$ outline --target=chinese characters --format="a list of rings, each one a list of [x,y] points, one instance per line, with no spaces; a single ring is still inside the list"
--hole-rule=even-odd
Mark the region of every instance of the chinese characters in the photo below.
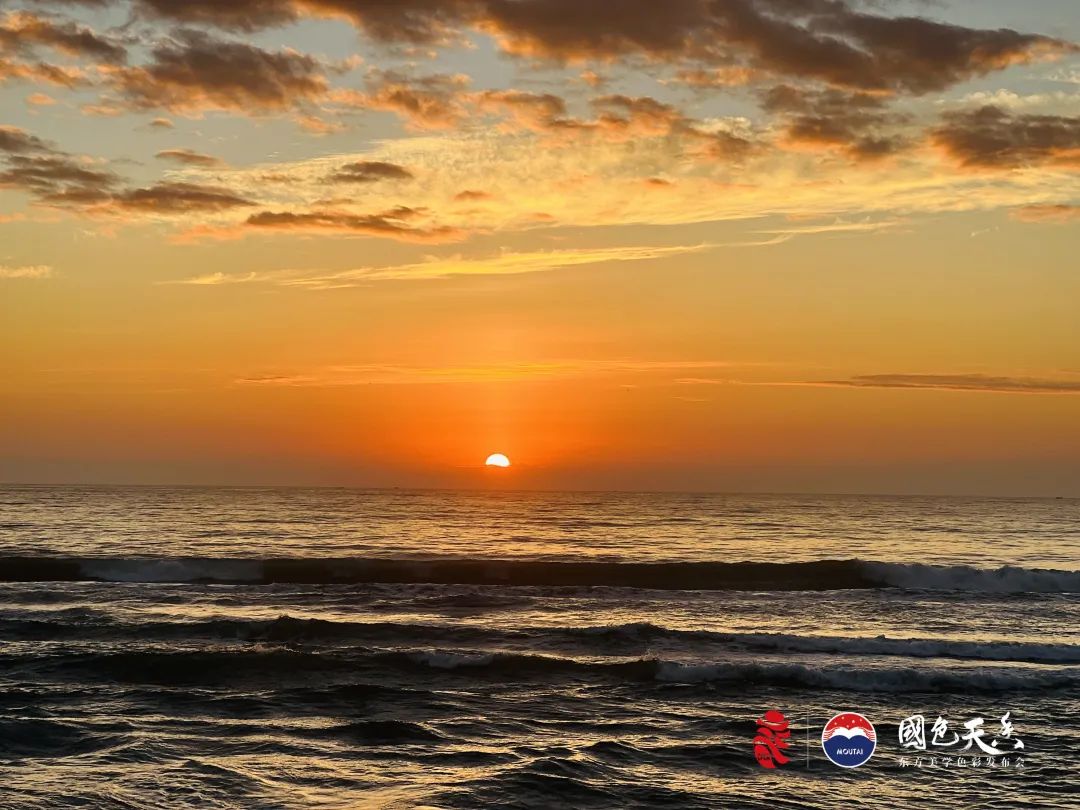
[[[902,748],[918,752],[927,752],[932,756],[901,757],[900,764],[904,767],[910,766],[921,767],[924,763],[944,767],[1011,767],[1023,767],[1023,757],[1016,753],[1025,749],[1023,741],[1015,735],[1010,710],[999,717],[997,734],[989,735],[984,717],[975,717],[961,724],[962,732],[952,729],[947,719],[939,715],[930,726],[930,737],[927,741],[927,721],[924,715],[916,714],[902,720],[898,728],[899,741]]]

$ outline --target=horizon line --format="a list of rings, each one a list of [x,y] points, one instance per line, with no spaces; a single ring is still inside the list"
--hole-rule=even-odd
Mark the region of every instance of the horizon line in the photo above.
[[[0,481],[0,489],[19,488],[64,489],[164,489],[305,490],[350,490],[360,492],[466,493],[473,494],[573,494],[763,496],[806,497],[915,498],[1009,500],[1080,500],[1080,495],[1057,494],[1031,495],[1013,495],[973,493],[812,491],[787,490],[629,489],[582,488],[578,489],[505,487],[455,487],[336,484],[178,483],[69,482],[56,483]]]

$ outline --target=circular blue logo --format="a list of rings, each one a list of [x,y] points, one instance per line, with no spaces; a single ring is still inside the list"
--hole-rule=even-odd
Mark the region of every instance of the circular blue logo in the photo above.
[[[821,740],[822,747],[829,760],[840,767],[853,768],[863,765],[870,759],[876,747],[876,734],[873,724],[861,714],[850,712],[844,712],[833,717],[824,727]]]

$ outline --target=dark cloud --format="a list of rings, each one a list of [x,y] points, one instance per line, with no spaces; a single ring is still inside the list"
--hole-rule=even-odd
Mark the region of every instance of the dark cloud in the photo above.
[[[617,6],[598,0],[485,0],[479,26],[497,35],[506,50],[524,55],[569,59],[644,56],[669,60],[687,59],[726,66],[737,60],[748,66],[787,76],[820,80],[838,86],[881,91],[926,92],[1050,53],[1073,49],[1069,44],[1046,37],[1007,30],[979,30],[912,17],[893,18],[860,12],[843,0],[671,0],[664,3],[661,14],[652,0],[626,0]]]
[[[62,153],[47,152],[32,155],[16,154],[7,156],[4,170],[0,172],[0,187],[22,189],[46,201],[99,198],[107,194],[110,189],[118,184],[119,179],[113,172],[93,166]]]
[[[631,97],[616,94],[598,97],[591,102],[598,114],[595,123],[586,123],[618,141],[641,137],[669,137],[693,150],[700,150],[706,158],[738,159],[753,151],[758,146],[747,137],[727,131],[707,128],[700,122],[683,114],[678,108],[649,97]]]
[[[467,235],[458,229],[447,226],[422,227],[411,223],[424,213],[413,208],[401,206],[376,214],[356,214],[332,211],[317,211],[300,213],[267,211],[252,215],[246,221],[248,226],[273,230],[331,232],[388,237],[405,241],[432,242],[460,241]]]
[[[17,127],[0,125],[0,152],[15,153],[20,153],[42,151],[47,151],[49,147],[45,141]]]
[[[412,44],[456,41],[469,29],[492,35],[505,52],[521,56],[568,60],[660,59],[697,69],[723,67],[734,72],[714,74],[715,79],[747,76],[742,70],[762,71],[794,79],[812,79],[847,88],[890,92],[925,93],[1010,66],[1076,50],[1074,45],[1049,37],[1006,29],[978,29],[911,16],[893,17],[867,10],[867,4],[848,0],[667,0],[659,8],[654,0],[430,0],[233,0],[227,3],[210,0],[134,0],[138,14],[244,32],[289,22],[302,15],[344,17],[379,42]],[[686,74],[699,83],[710,83],[708,73]]]
[[[202,32],[185,30],[154,47],[147,65],[115,70],[111,77],[113,85],[129,104],[137,108],[162,108],[174,110],[227,109],[238,111],[263,112],[290,108],[323,96],[328,88],[320,63],[313,57],[290,50],[269,51],[241,42],[218,39]]]
[[[406,168],[397,164],[379,161],[361,161],[342,165],[330,178],[333,182],[368,183],[384,180],[409,180],[415,176]]]
[[[563,99],[553,94],[513,90],[472,93],[468,100],[482,112],[505,116],[510,125],[563,138],[581,136],[624,142],[637,138],[660,137],[671,138],[675,146],[685,146],[699,151],[708,157],[737,158],[751,151],[756,146],[749,139],[727,131],[707,128],[700,122],[687,116],[674,106],[646,96],[635,97],[618,94],[600,96],[591,100],[594,117],[584,119],[571,116]]]
[[[85,198],[99,198],[119,183],[119,178],[111,172],[59,151],[42,139],[16,127],[0,126],[0,187],[26,191],[38,198],[45,201],[66,196]]]
[[[944,123],[930,133],[932,142],[963,167],[978,169],[1011,169],[1050,164],[1080,167],[1080,117],[1026,114],[1012,114],[995,106],[985,106],[976,110],[947,113],[944,117]]]
[[[180,182],[159,182],[144,188],[124,188],[121,178],[112,171],[58,150],[43,140],[14,127],[0,127],[0,187],[26,191],[46,205],[110,214],[185,214],[199,212],[216,212],[255,204],[227,188]],[[173,156],[183,154],[186,159],[198,154],[185,150],[170,150]]]
[[[846,380],[826,381],[817,384],[830,386],[870,388],[915,389],[1041,394],[1080,394],[1080,379],[1045,379],[967,374],[939,375],[931,374],[877,374],[856,376]]]
[[[463,26],[480,21],[486,4],[485,0],[295,0],[295,6],[306,13],[324,16],[339,16],[347,18],[373,38],[390,43],[434,43],[454,40]]]
[[[207,24],[231,31],[250,32],[291,22],[297,18],[299,13],[296,4],[287,0],[230,0],[226,2],[219,0],[138,0],[136,7],[141,16],[169,20],[196,25]]]
[[[922,93],[943,89],[951,84],[1018,64],[1023,64],[1055,54],[1075,52],[1076,45],[1048,37],[1022,33],[1009,29],[976,29],[914,17],[888,17],[858,12],[834,2],[817,4],[837,9],[812,18],[811,26],[816,30],[845,37],[870,54],[871,75],[854,78],[854,86],[870,89],[894,89]],[[843,85],[847,83],[834,76],[833,82]]]
[[[161,150],[155,156],[160,159],[172,161],[186,165],[204,167],[219,167],[225,164],[219,158],[201,153],[185,148]]]
[[[799,147],[838,149],[856,161],[869,161],[889,156],[905,149],[910,143],[908,137],[894,130],[908,119],[904,116],[889,112],[882,96],[833,89],[823,90],[808,90],[780,84],[763,94],[762,105],[766,111],[781,114],[784,122],[784,139],[787,144]]]
[[[159,182],[149,187],[127,190],[114,196],[112,202],[120,209],[153,214],[181,214],[197,212],[214,212],[255,205],[250,201],[227,189],[213,186],[179,182]]]
[[[126,49],[116,41],[98,34],[86,27],[64,20],[58,20],[29,13],[16,11],[8,13],[0,22],[0,50],[10,53],[29,54],[37,47],[48,47],[72,56],[90,58],[109,63],[123,63],[126,59]]]

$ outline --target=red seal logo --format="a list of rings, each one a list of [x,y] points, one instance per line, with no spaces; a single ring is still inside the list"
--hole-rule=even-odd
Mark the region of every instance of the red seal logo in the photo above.
[[[787,718],[778,710],[769,710],[758,721],[758,730],[753,742],[754,752],[755,757],[761,766],[768,769],[774,769],[778,766],[786,765],[790,760],[782,751],[790,747],[789,739],[791,735]]]

